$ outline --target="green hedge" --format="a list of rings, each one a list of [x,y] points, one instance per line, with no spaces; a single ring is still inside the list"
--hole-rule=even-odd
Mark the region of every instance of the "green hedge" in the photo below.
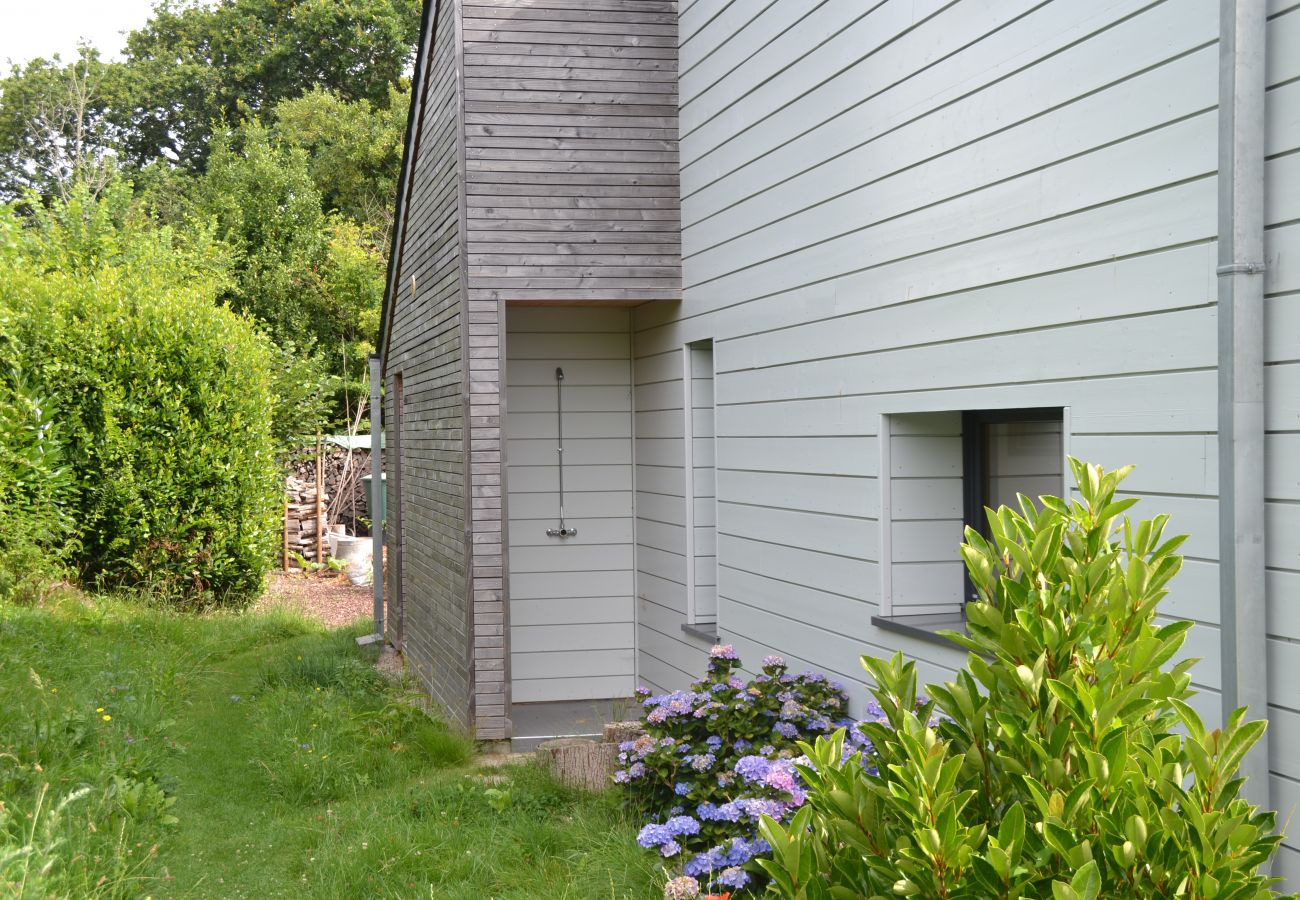
[[[0,371],[46,398],[53,409],[51,435],[71,476],[72,488],[64,501],[72,528],[71,559],[84,579],[106,586],[147,587],[174,599],[237,601],[258,594],[273,555],[281,491],[272,430],[274,346],[248,320],[216,304],[224,279],[221,255],[203,234],[180,237],[133,216],[126,193],[114,190],[102,201],[82,195],[26,224],[0,212]]]

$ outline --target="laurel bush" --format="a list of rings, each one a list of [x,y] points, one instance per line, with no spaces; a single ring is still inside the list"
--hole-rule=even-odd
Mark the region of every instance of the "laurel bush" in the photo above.
[[[81,579],[105,587],[143,587],[175,601],[239,601],[259,593],[273,553],[280,494],[272,432],[274,346],[251,322],[217,303],[225,279],[223,254],[207,234],[159,228],[132,208],[128,186],[115,186],[97,200],[84,191],[24,222],[0,210],[0,371],[12,390],[19,385],[41,404],[9,431],[23,435],[28,455],[37,436],[44,440],[57,478],[37,490],[60,512],[67,534],[45,531],[52,555],[62,548]],[[5,453],[0,486],[17,479]]]
[[[931,699],[918,715],[915,663],[863,657],[887,722],[860,725],[869,749],[844,756],[844,731],[802,747],[809,759],[796,767],[808,785],[806,803],[788,824],[765,818],[759,829],[772,847],[771,858],[760,860],[778,896],[810,900],[893,896],[1094,900],[1098,898],[1263,898],[1275,896],[1266,869],[1280,842],[1274,813],[1254,806],[1240,795],[1239,764],[1267,727],[1238,709],[1221,728],[1208,728],[1189,704],[1191,660],[1176,661],[1190,623],[1157,621],[1157,610],[1181,564],[1181,537],[1165,538],[1168,515],[1134,523],[1124,514],[1137,500],[1115,498],[1127,469],[1109,472],[1071,460],[1080,499],[1019,497],[1019,512],[1005,506],[989,514],[990,538],[968,528],[962,554],[980,600],[968,607],[968,634],[949,634],[971,653],[954,681],[925,688]]]

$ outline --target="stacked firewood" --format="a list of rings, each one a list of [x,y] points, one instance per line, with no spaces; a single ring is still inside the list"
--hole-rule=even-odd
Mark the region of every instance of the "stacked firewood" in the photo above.
[[[323,547],[323,553],[328,553],[328,548],[325,542],[326,527],[320,520],[320,513],[328,502],[328,494],[319,497],[314,478],[306,479],[291,475],[286,478],[285,546],[289,552],[286,564],[289,571],[297,571],[295,553],[312,562],[322,562],[317,557],[319,547]]]
[[[370,474],[369,452],[361,450],[350,452],[340,447],[327,445],[323,450],[321,460],[323,483],[326,491],[327,517],[330,524],[343,524],[350,535],[364,535],[369,533],[369,513],[365,487],[360,477]],[[314,454],[310,453],[290,463],[290,480],[295,477],[307,484],[314,484],[316,463]]]

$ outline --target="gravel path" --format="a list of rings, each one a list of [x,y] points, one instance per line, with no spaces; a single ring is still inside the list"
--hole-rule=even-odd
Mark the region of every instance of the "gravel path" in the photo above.
[[[271,577],[267,590],[258,602],[258,606],[284,605],[320,621],[328,627],[335,628],[351,624],[361,618],[370,618],[373,614],[373,594],[370,586],[355,587],[343,575],[286,575],[276,571]]]

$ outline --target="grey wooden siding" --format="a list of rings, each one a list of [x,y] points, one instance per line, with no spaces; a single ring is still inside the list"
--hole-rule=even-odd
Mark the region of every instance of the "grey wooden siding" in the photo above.
[[[963,537],[963,488],[962,419],[958,412],[889,415],[881,442],[881,452],[890,458],[880,466],[889,476],[881,480],[881,490],[887,497],[886,516],[882,518],[880,559],[893,561],[882,574],[883,614],[908,615],[959,612],[962,604],[962,565],[953,552]]]
[[[518,702],[630,697],[634,685],[632,463],[629,311],[624,310],[512,308],[508,313],[507,417],[506,424],[509,463],[510,643],[513,699]],[[545,531],[558,526],[557,407],[555,368],[565,371],[563,390],[566,524],[579,530],[576,538],[548,537]]]
[[[1292,816],[1278,872],[1286,876],[1289,891],[1300,887],[1300,830],[1296,826],[1300,804],[1300,645],[1300,2],[1271,0],[1269,29],[1266,122],[1266,338],[1266,547],[1269,645],[1268,649],[1272,768],[1271,796],[1283,819]]]
[[[713,337],[717,367],[719,612],[723,634],[751,661],[767,652],[859,681],[858,654],[903,649],[916,658],[922,678],[944,678],[961,656],[871,627],[880,603],[880,426],[885,415],[1002,407],[1067,406],[1069,452],[1106,465],[1140,464],[1126,485],[1146,515],[1167,510],[1192,538],[1167,611],[1196,620],[1187,652],[1204,658],[1195,673],[1201,711],[1218,717],[1215,245],[1218,3],[1210,0],[828,2],[698,0],[682,6],[680,105],[684,294],[681,309],[640,308],[634,318],[639,514],[681,522],[684,478],[668,453],[649,453],[674,435],[683,401],[681,346]],[[1285,811],[1300,803],[1300,714],[1293,686],[1299,677],[1300,450],[1300,325],[1295,241],[1299,241],[1300,13],[1294,0],[1271,0],[1269,160],[1269,578],[1275,803]],[[657,687],[675,686],[701,671],[701,649],[684,636],[683,565],[638,526],[640,673]],[[1292,836],[1282,856],[1282,872],[1300,879],[1300,844]]]
[[[463,5],[469,296],[472,300],[538,302],[629,302],[680,297],[676,71],[677,67],[676,4],[673,0],[471,0]]]
[[[466,461],[464,441],[463,291],[457,154],[459,119],[454,74],[456,50],[453,4],[445,1],[432,19],[434,39],[427,56],[414,127],[419,135],[409,165],[408,199],[400,239],[386,363],[388,382],[386,421],[397,422],[393,401],[396,377],[402,377],[404,404],[400,441],[400,486],[395,478],[388,486],[390,509],[401,510],[400,570],[392,575],[401,579],[403,652],[422,683],[458,725],[470,725],[472,682],[466,532]]]

